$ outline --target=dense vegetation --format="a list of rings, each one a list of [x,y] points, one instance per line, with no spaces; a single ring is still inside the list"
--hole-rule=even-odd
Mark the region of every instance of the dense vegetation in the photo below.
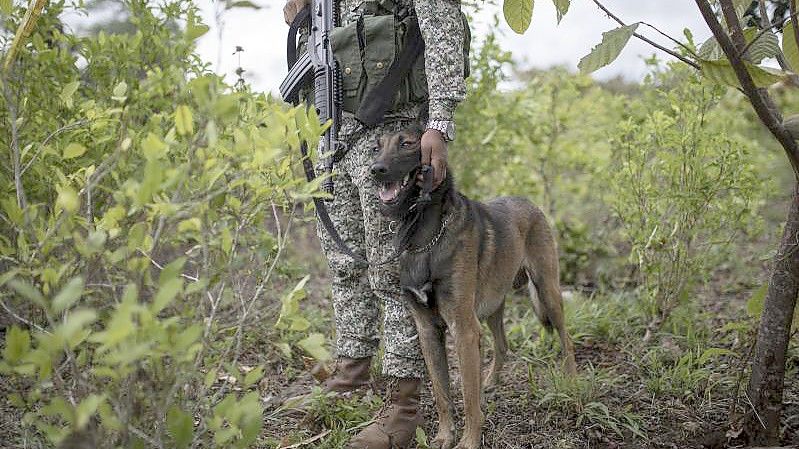
[[[0,441],[4,447],[79,447],[88,440],[98,447],[278,447],[299,444],[337,448],[382,404],[378,394],[350,401],[333,401],[318,394],[300,411],[287,397],[305,392],[327,375],[332,327],[325,265],[317,246],[309,200],[317,188],[301,180],[297,145],[321,131],[314,118],[240,84],[228,86],[194,54],[194,41],[206,31],[191,0],[171,0],[154,5],[144,0],[123,2],[135,32],[75,34],[64,29],[59,19],[66,2],[51,2],[2,77],[0,195],[0,318],[3,357],[0,363]],[[520,73],[490,35],[474,47],[469,97],[458,111],[459,137],[449,152],[460,189],[477,199],[506,194],[527,196],[543,207],[558,230],[568,325],[577,346],[580,375],[568,380],[557,367],[557,343],[539,327],[525,302],[512,297],[506,319],[512,356],[499,387],[488,393],[485,447],[700,447],[704,444],[735,445],[742,429],[733,418],[750,410],[744,390],[769,265],[793,181],[790,166],[738,91],[712,84],[684,65],[651,64],[651,74],[640,84],[595,81],[560,69]],[[799,443],[799,352],[795,342],[789,349],[781,440],[787,444]],[[7,51],[26,9],[0,0],[0,47]],[[799,110],[799,94],[777,89],[777,99],[786,112]],[[418,433],[419,447],[426,447],[434,414],[427,398],[428,428]],[[514,89],[498,88],[512,76]]]

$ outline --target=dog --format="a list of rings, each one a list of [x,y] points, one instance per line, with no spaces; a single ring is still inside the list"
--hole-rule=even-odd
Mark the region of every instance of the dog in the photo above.
[[[541,210],[526,199],[518,197],[500,197],[484,203],[472,200],[457,191],[449,169],[440,186],[431,190],[430,168],[421,166],[421,144],[422,127],[412,126],[400,132],[382,136],[377,143],[376,155],[370,171],[379,188],[381,212],[396,222],[395,248],[397,252],[400,281],[416,326],[432,389],[439,421],[438,431],[433,441],[435,448],[451,449],[455,441],[454,407],[451,394],[444,331],[449,330],[453,338],[462,379],[462,391],[465,416],[463,433],[455,449],[474,449],[479,447],[484,419],[481,407],[482,384],[489,386],[496,383],[507,353],[507,344],[503,323],[504,298],[507,293],[526,284],[538,319],[548,329],[555,329],[560,337],[565,371],[571,375],[577,373],[573,345],[565,327],[559,276],[558,254],[553,232]],[[481,375],[479,341],[482,319],[487,323],[493,338],[493,359],[485,373]],[[426,182],[417,181],[424,172]]]

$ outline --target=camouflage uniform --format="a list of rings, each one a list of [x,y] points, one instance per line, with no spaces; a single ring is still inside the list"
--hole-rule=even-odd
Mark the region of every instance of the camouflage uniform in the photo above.
[[[328,209],[340,235],[350,248],[370,262],[370,267],[360,264],[341,252],[326,232],[319,226],[318,231],[330,267],[337,339],[336,344],[338,356],[356,358],[372,356],[378,350],[380,307],[382,303],[384,344],[383,374],[395,377],[423,377],[424,365],[414,324],[402,301],[396,263],[383,263],[394,253],[391,241],[393,234],[389,221],[380,213],[377,186],[369,172],[378,136],[399,130],[418,118],[421,105],[410,105],[387,116],[385,122],[371,129],[364,129],[351,115],[343,117],[339,136],[349,150],[334,168],[335,198]],[[395,2],[415,9],[425,44],[425,68],[429,93],[429,114],[432,119],[450,120],[457,105],[465,96],[463,48],[464,28],[461,18],[459,0],[414,0],[395,0]],[[342,24],[357,19],[357,10],[362,0],[340,0]]]

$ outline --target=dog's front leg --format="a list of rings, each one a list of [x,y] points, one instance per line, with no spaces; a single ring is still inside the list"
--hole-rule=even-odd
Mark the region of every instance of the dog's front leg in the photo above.
[[[481,327],[475,311],[474,302],[474,292],[469,295],[453,295],[452,302],[447,312],[442,311],[443,316],[446,312],[445,319],[455,340],[456,351],[462,379],[462,392],[464,400],[465,428],[462,436],[455,449],[476,449],[480,447],[482,427],[484,419],[481,407],[481,364],[479,344]]]
[[[445,329],[437,321],[432,310],[427,305],[427,301],[422,302],[411,301],[411,311],[416,325],[420,343],[425,362],[431,382],[434,399],[439,421],[437,436],[432,440],[433,447],[441,449],[451,449],[455,443],[454,408],[450,392],[450,383],[445,341]]]

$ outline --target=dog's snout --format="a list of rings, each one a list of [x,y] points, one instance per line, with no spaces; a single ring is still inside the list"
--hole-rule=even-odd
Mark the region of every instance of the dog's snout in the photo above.
[[[376,162],[371,165],[370,170],[370,171],[373,176],[384,175],[388,172],[388,168],[385,163],[380,162]]]

